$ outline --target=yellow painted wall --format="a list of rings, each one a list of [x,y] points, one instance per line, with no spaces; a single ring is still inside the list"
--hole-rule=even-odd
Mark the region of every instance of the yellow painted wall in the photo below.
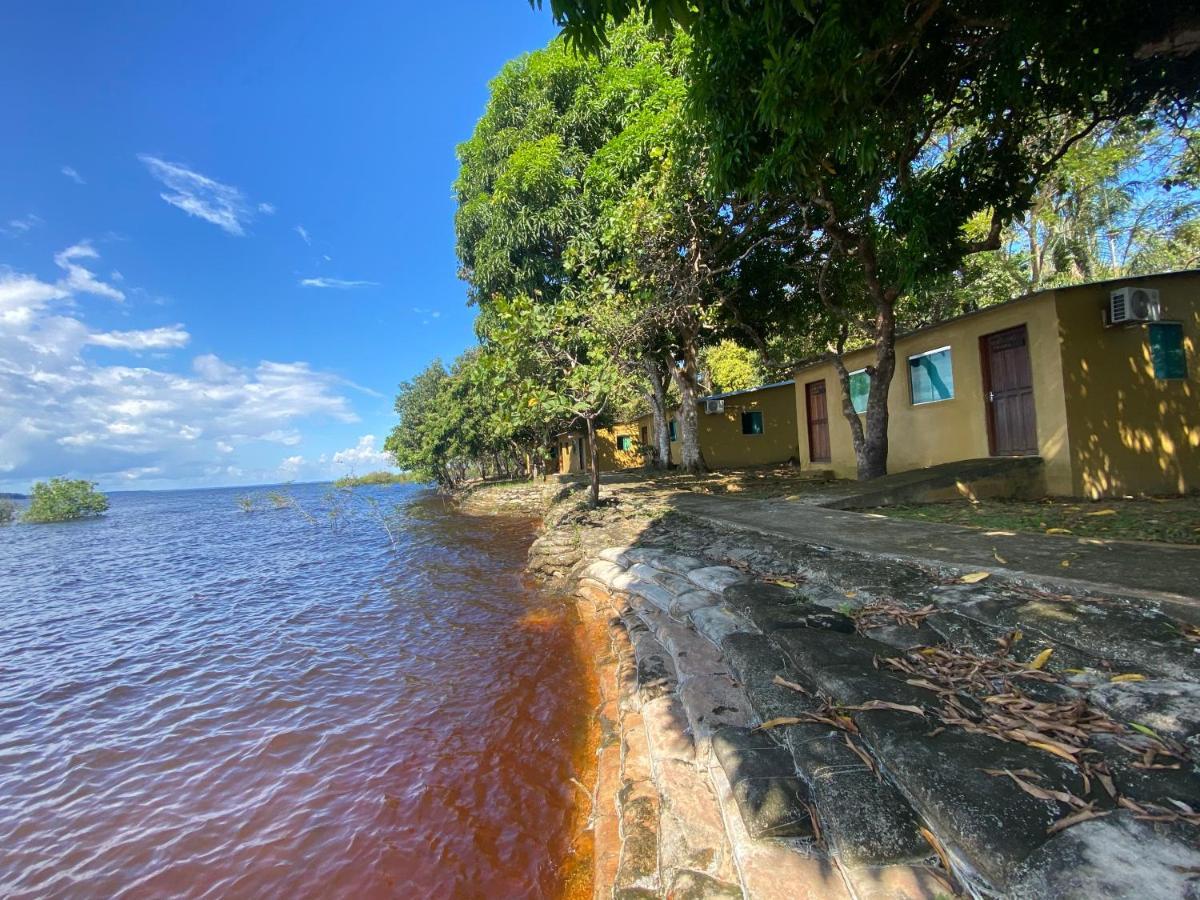
[[[1072,482],[1055,306],[1051,295],[1042,293],[898,338],[897,365],[889,396],[889,472],[899,472],[959,460],[990,456],[979,337],[1024,324],[1027,328],[1039,451],[1045,462],[1047,488],[1053,493],[1070,494]],[[857,469],[850,428],[842,412],[841,388],[831,364],[823,363],[796,371],[795,402],[800,461],[804,468],[833,469],[839,477],[855,478]],[[908,357],[945,346],[950,346],[955,395],[947,400],[917,405],[912,404],[908,376]],[[823,379],[826,384],[832,462],[811,462],[808,444],[806,384]],[[873,362],[873,349],[847,354],[846,365],[851,372]]]
[[[602,473],[622,469],[643,467],[646,463],[650,449],[642,444],[641,429],[644,423],[647,429],[647,439],[652,440],[649,430],[648,416],[628,423],[619,423],[609,428],[598,429],[596,433],[599,468]],[[632,449],[625,451],[617,450],[617,439],[623,436],[632,437]]]
[[[558,439],[558,457],[559,465],[558,470],[559,474],[578,474],[586,471],[586,460],[577,450],[576,441],[581,438],[584,455],[586,455],[586,438],[573,434],[560,435]]]
[[[798,455],[794,387],[789,384],[746,392],[725,398],[724,414],[706,414],[701,402],[698,413],[701,450],[708,465],[714,468],[728,468],[784,462]],[[759,435],[742,435],[742,412],[758,411],[763,413],[763,433]],[[677,443],[671,448],[678,453]]]
[[[1118,282],[1056,291],[1065,381],[1069,399],[1067,416],[1073,472],[1072,493],[1091,497],[1183,492],[1200,488],[1200,273],[1137,279],[1136,285],[1159,289],[1163,320],[1182,321],[1188,374],[1186,381],[1156,380],[1150,356],[1148,329],[1145,325],[1105,328],[1101,316],[1112,290],[1125,282]]]

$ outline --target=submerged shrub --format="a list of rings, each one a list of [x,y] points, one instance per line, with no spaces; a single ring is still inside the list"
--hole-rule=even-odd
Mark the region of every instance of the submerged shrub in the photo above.
[[[59,522],[100,515],[109,509],[108,497],[96,490],[96,483],[80,479],[53,478],[48,482],[38,482],[33,487],[29,505],[22,518],[24,522],[35,523]]]
[[[5,499],[0,499],[0,525],[6,525],[12,523],[16,517],[16,506],[11,500]]]

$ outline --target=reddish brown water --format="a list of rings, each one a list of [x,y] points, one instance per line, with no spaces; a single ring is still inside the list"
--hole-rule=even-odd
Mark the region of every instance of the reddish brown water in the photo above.
[[[0,530],[0,895],[7,897],[447,897],[553,897],[564,893],[581,778],[591,694],[569,605],[537,594],[521,575],[533,522],[463,517],[407,488],[380,495],[402,504],[395,549],[369,521],[333,533],[315,528],[285,509],[246,516],[226,491],[115,495],[111,514],[100,522]]]

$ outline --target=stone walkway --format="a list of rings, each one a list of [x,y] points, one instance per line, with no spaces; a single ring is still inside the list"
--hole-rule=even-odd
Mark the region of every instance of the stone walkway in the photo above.
[[[989,897],[1189,897],[1198,895],[1200,782],[1193,762],[1200,749],[1200,633],[1137,599],[1048,590],[999,573],[972,584],[961,581],[961,567],[890,557],[877,540],[843,537],[825,526],[820,544],[782,531],[756,504],[723,499],[668,517],[625,501],[595,512],[560,502],[531,553],[532,568],[570,586],[605,638],[600,659],[604,735],[593,802],[597,896],[880,898]],[[685,511],[672,494],[664,505]]]
[[[1061,535],[1039,535],[984,531],[961,526],[893,519],[876,514],[835,510],[784,501],[742,499],[682,493],[672,494],[666,502],[672,509],[717,524],[835,549],[843,549],[921,563],[958,572],[987,571],[1041,586],[1088,592],[1103,591],[1167,602],[1186,620],[1200,623],[1200,548],[1144,543],[1100,540]]]

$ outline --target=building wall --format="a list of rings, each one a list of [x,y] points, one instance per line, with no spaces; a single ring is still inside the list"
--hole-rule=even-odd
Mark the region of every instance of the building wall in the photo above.
[[[1163,320],[1182,321],[1188,378],[1180,381],[1156,379],[1150,356],[1148,326],[1105,327],[1102,318],[1111,291],[1124,281],[1059,290],[1056,294],[1067,402],[1073,494],[1092,497],[1184,492],[1200,488],[1200,276],[1197,272],[1139,279],[1136,285],[1159,289]]]
[[[698,413],[701,450],[708,465],[717,469],[785,462],[798,456],[794,387],[789,384],[739,393],[725,398],[724,414],[705,414],[702,402]],[[742,431],[742,412],[761,411],[763,422],[763,434],[745,436]],[[677,441],[672,450],[677,454],[679,446]]]
[[[899,338],[897,342],[897,365],[889,396],[889,472],[900,472],[958,460],[990,456],[983,382],[983,367],[979,337],[1023,324],[1027,329],[1039,452],[1045,462],[1047,488],[1053,493],[1071,493],[1072,480],[1055,307],[1052,297],[1042,293]],[[796,371],[795,404],[800,461],[804,468],[832,469],[839,477],[856,478],[857,468],[850,427],[842,412],[841,387],[831,364],[821,364]],[[911,400],[908,371],[908,357],[949,345],[955,394],[949,399],[914,406]],[[831,463],[811,462],[808,442],[806,384],[825,379],[829,412]],[[851,372],[873,362],[873,349],[847,354],[846,365]]]
[[[577,441],[582,441],[583,454],[586,455],[586,439],[582,435],[569,434],[558,436],[558,474],[578,474],[586,471],[586,459],[578,451]]]
[[[652,441],[652,437],[649,433],[649,426],[644,421],[647,417],[626,423],[619,423],[611,427],[598,429],[596,433],[599,468],[602,473],[621,469],[636,468],[646,465],[650,449],[642,443],[641,430],[644,423],[647,428],[647,439]],[[631,450],[622,451],[617,449],[618,437],[627,436],[633,439]]]

